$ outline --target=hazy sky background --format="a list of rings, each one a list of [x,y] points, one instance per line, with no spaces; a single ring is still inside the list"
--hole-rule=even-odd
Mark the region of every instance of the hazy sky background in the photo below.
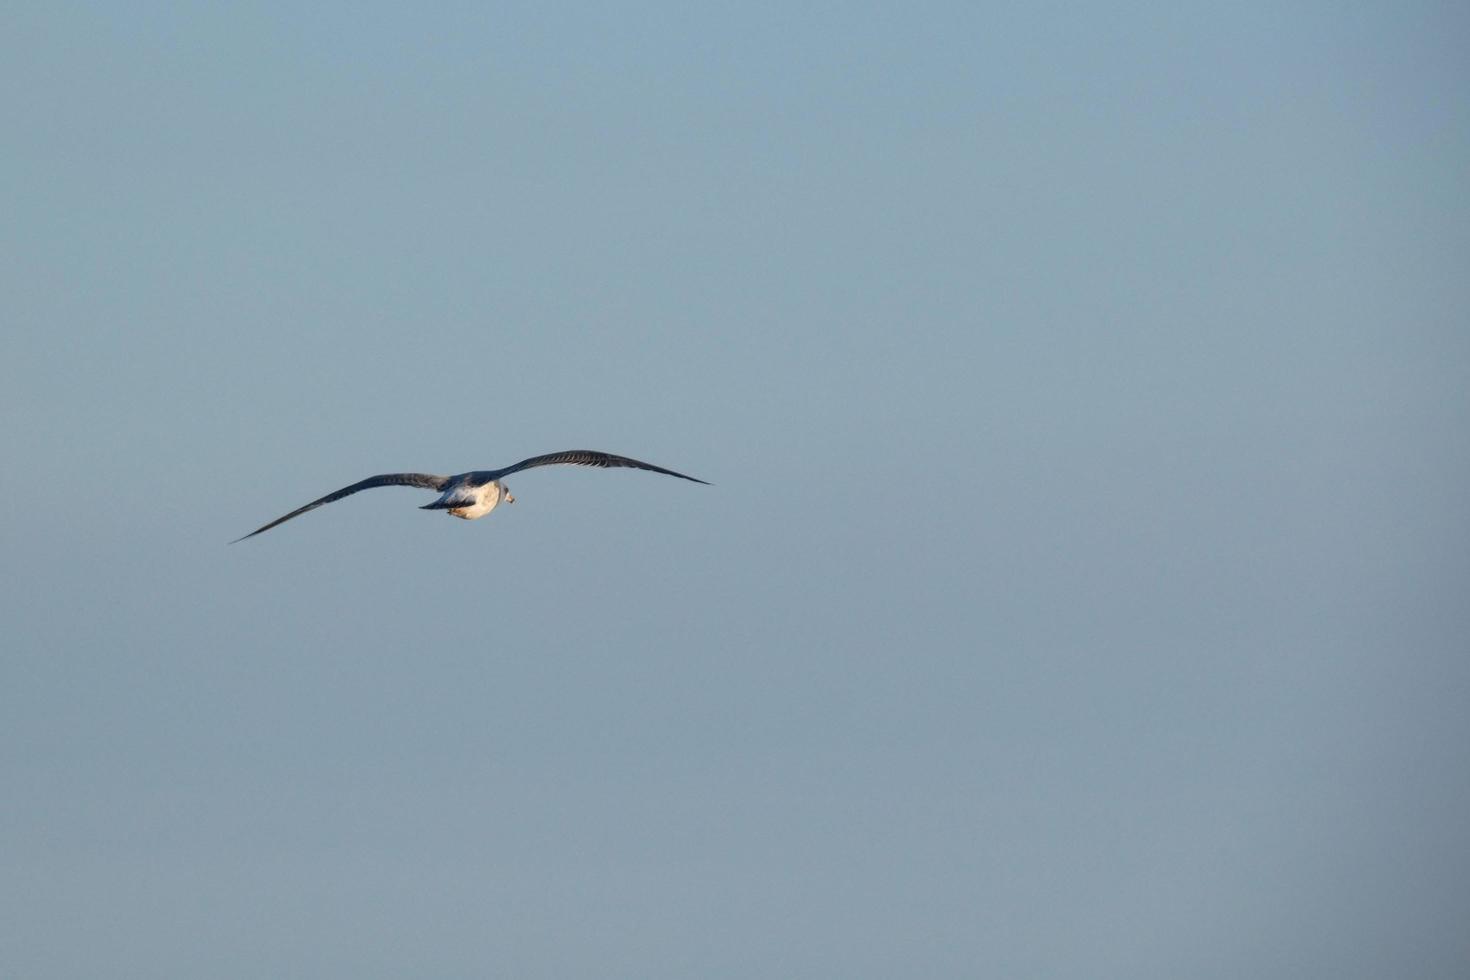
[[[0,14],[0,317],[0,975],[7,977],[1457,977],[1470,961],[1470,115],[1470,18],[1458,4],[910,5],[20,4]],[[456,472],[584,446],[629,454],[713,481],[708,488],[642,473],[545,468],[510,480],[519,502],[471,524],[414,509],[431,495],[397,487],[355,496],[233,548],[224,543],[329,490],[385,470]]]

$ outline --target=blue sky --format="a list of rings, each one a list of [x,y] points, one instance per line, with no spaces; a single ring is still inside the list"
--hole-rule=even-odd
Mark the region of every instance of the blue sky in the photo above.
[[[0,658],[0,974],[19,977],[124,976],[1463,976],[1470,900],[1467,634],[1470,342],[1470,108],[1463,60],[1470,20],[1451,5],[1040,8],[1028,5],[622,5],[147,5],[19,5],[0,32],[5,220],[0,223],[0,560],[5,640]],[[385,470],[455,472],[583,446],[628,454],[712,481],[710,488],[631,471],[536,470],[511,479],[518,503],[471,524],[414,509],[429,495],[396,487],[359,495],[230,548],[224,543],[332,489]]]

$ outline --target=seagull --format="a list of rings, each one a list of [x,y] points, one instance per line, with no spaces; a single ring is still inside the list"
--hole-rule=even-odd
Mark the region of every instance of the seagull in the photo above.
[[[473,471],[450,476],[415,473],[392,473],[373,476],[324,496],[268,523],[231,543],[235,543],[262,533],[311,510],[364,490],[385,486],[409,486],[441,491],[440,498],[419,508],[427,510],[444,510],[454,517],[471,520],[486,516],[500,503],[514,503],[514,498],[502,480],[505,476],[534,467],[565,464],[612,468],[633,468],[655,472],[706,485],[709,482],[638,460],[593,450],[572,450],[532,457],[502,469]]]

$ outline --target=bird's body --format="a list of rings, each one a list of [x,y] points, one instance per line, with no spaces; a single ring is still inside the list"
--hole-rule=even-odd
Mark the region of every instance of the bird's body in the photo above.
[[[467,504],[462,500],[456,501],[458,505],[447,509],[451,515],[462,519],[471,520],[485,516],[501,502],[514,503],[514,497],[496,480],[474,489],[471,499]]]
[[[438,509],[447,511],[450,515],[468,520],[485,516],[501,502],[514,503],[514,498],[505,486],[495,479],[482,483],[474,482],[476,474],[470,473],[452,477],[439,499],[420,509]]]
[[[269,523],[237,540],[252,537],[315,508],[361,491],[381,486],[404,485],[439,491],[441,497],[420,509],[447,511],[450,515],[468,520],[484,517],[502,503],[514,503],[515,499],[502,481],[506,475],[535,467],[560,464],[584,465],[606,468],[636,468],[672,476],[702,484],[706,481],[626,457],[590,450],[573,450],[529,458],[504,469],[475,471],[449,476],[415,473],[392,473],[371,477],[322,497]]]

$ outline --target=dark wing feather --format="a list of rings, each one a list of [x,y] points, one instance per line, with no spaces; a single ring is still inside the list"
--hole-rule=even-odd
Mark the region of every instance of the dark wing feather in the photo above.
[[[635,468],[672,476],[709,486],[708,482],[648,463],[625,457],[597,451],[585,450],[571,450],[532,457],[490,474],[488,479],[499,479],[515,472],[540,466],[564,464],[591,466],[605,468]]]
[[[329,494],[280,517],[235,541],[239,541],[257,535],[291,519],[325,504],[333,502],[360,491],[383,486],[402,485],[442,491],[449,481],[450,477],[416,473],[395,473],[374,476]]]

